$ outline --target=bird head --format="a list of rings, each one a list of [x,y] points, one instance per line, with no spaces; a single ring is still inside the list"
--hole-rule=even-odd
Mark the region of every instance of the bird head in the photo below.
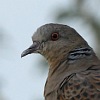
[[[45,57],[48,61],[51,66],[55,66],[57,63],[62,61],[68,57],[70,51],[71,51],[77,48],[86,46],[86,45],[88,46],[87,42],[72,28],[66,25],[59,24],[49,23],[51,24],[46,24],[38,28],[36,32],[33,34],[32,38],[33,44],[21,54],[21,57],[23,57],[29,54],[34,53],[39,53]]]

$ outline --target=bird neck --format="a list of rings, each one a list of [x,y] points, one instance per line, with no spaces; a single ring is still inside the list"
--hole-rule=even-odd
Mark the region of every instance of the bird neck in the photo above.
[[[100,61],[97,57],[94,52],[86,48],[82,48],[80,49],[75,49],[68,53],[63,53],[63,54],[62,56],[60,51],[59,53],[60,57],[56,57],[54,58],[53,56],[53,59],[50,55],[51,59],[48,58],[49,64],[50,64],[48,76],[47,81],[45,87],[46,88],[45,95],[49,94],[49,93],[58,88],[60,84],[63,80],[64,79],[70,75],[74,73],[76,73],[88,70],[88,69],[91,70],[100,70],[100,67],[97,66],[100,66]],[[91,56],[90,54],[91,52]]]
[[[81,48],[75,49],[71,51],[66,54],[67,53],[62,53],[64,54],[60,53],[62,54],[61,57],[56,58],[58,57],[55,58],[57,59],[53,59],[54,57],[49,61],[50,63],[49,73],[50,77],[56,72],[57,75],[55,76],[58,76],[64,73],[65,72],[67,76],[72,73],[75,73],[86,70],[87,69],[92,66],[96,66],[96,65],[100,64],[100,61],[97,57],[92,49],[93,48],[87,47],[83,47]]]

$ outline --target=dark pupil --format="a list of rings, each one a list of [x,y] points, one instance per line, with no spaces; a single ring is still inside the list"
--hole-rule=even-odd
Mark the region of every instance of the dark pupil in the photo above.
[[[52,38],[53,36],[53,38],[57,38],[57,34],[53,34]]]

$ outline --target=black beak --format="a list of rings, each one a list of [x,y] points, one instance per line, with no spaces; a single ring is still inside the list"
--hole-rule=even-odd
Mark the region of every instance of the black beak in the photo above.
[[[22,52],[21,57],[23,57],[29,54],[33,53],[37,53],[40,47],[40,43],[35,41],[36,42],[32,42],[34,43],[27,49]]]

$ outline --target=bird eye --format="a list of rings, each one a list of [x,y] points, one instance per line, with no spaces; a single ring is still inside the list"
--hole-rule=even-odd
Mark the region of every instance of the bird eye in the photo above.
[[[56,33],[52,33],[51,38],[54,42],[55,41],[59,38],[59,33],[55,32]]]

